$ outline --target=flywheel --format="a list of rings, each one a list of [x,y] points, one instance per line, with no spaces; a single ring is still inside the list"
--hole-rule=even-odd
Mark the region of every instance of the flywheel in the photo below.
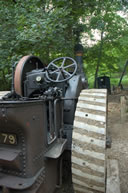
[[[106,133],[107,111],[107,89],[94,89],[86,90],[88,89],[82,91],[78,99],[75,115],[73,132],[72,139],[72,179],[73,183],[74,193],[105,193],[106,179]]]
[[[44,68],[44,66],[42,62],[38,57],[30,55],[29,55],[22,57],[18,63],[16,67],[14,79],[14,84],[15,92],[21,96],[24,96],[24,82],[26,78],[26,75],[27,73],[32,71],[33,70]]]

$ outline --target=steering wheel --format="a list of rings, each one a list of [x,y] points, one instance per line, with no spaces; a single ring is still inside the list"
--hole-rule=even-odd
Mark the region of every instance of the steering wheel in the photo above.
[[[64,82],[72,78],[76,72],[77,70],[77,64],[75,60],[69,57],[62,57],[58,58],[49,63],[47,67],[46,76],[49,81],[59,83]]]

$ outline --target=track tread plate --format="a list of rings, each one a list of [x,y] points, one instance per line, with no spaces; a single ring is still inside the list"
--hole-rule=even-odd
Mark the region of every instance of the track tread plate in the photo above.
[[[105,193],[106,179],[106,131],[107,109],[107,89],[94,89],[86,90],[88,89],[82,91],[78,99],[75,115],[73,131],[72,140],[72,178],[74,190],[75,193]]]

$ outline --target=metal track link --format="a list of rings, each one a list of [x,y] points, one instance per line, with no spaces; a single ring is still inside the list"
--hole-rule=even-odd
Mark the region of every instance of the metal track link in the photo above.
[[[107,108],[107,89],[91,89],[89,90],[82,90],[78,99],[75,115],[73,131],[72,140],[72,178],[74,190],[74,193],[105,193],[106,179],[106,154],[105,156],[106,148],[106,130]]]

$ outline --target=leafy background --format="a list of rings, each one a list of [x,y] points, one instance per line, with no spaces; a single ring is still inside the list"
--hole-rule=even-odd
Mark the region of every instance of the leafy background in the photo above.
[[[128,52],[128,16],[127,9],[128,3],[124,0],[75,0],[76,1],[70,0],[27,0],[23,1],[17,0],[1,0],[0,3],[0,90],[5,90],[10,89],[11,83],[11,66],[23,56],[31,54],[38,56],[46,64],[57,57],[62,56],[69,56],[74,58],[74,46],[78,43],[82,43],[84,47],[84,69],[90,83],[91,87],[96,86],[93,83],[94,79],[99,75],[105,74],[110,76],[114,84],[118,82],[115,79],[119,78],[125,63],[128,58],[127,54]],[[98,40],[94,33],[97,29],[98,33]],[[92,43],[87,42],[89,38]],[[127,79],[128,72],[125,78]],[[123,13],[126,17],[122,16]],[[127,80],[125,84],[128,84]]]

